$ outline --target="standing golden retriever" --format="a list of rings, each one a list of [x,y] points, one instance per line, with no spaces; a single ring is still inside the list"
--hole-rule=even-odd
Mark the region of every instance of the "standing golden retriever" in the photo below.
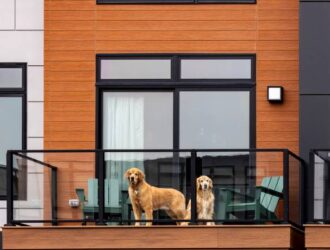
[[[204,220],[213,220],[214,212],[214,203],[213,184],[212,180],[207,176],[204,175],[199,177],[196,180],[196,192],[197,214],[197,219]],[[190,221],[191,217],[191,200],[190,200],[187,207],[187,213],[185,219]],[[214,222],[207,222],[206,225],[214,225]]]
[[[129,186],[128,190],[135,218],[135,220],[141,220],[142,211],[144,211],[146,216],[146,220],[153,220],[153,211],[161,209],[166,211],[166,212],[172,219],[179,220],[183,220],[186,214],[185,199],[184,195],[180,192],[174,189],[168,188],[159,188],[149,185],[145,180],[144,173],[140,169],[136,168],[132,168],[127,170],[124,176],[128,180]],[[147,222],[146,225],[151,226],[153,222]],[[140,222],[136,222],[135,225],[139,226]],[[180,225],[182,223],[176,223]]]

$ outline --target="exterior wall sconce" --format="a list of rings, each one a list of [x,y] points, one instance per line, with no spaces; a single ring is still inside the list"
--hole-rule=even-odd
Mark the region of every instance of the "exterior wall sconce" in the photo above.
[[[267,98],[270,103],[281,103],[283,102],[284,88],[280,86],[268,86],[267,89]]]

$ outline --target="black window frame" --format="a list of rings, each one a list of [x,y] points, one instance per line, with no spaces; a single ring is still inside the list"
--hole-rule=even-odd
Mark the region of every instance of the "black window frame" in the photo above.
[[[96,54],[96,114],[95,145],[97,149],[103,149],[103,93],[107,91],[137,92],[146,91],[153,91],[157,92],[164,91],[172,91],[174,95],[173,104],[173,149],[179,148],[179,129],[178,96],[181,90],[194,91],[249,91],[250,95],[250,148],[256,148],[256,54]],[[180,79],[180,59],[251,59],[251,79]],[[171,79],[101,79],[101,59],[170,59],[172,63],[171,66]]]
[[[17,88],[0,88],[0,97],[21,97],[22,99],[22,150],[26,150],[27,148],[27,63],[13,62],[15,63],[4,62],[0,62],[0,68],[21,68],[22,70],[22,86]],[[7,199],[6,195],[0,195],[0,200],[5,200]],[[27,195],[22,195],[25,196]]]
[[[258,0],[96,0],[97,5],[98,4],[256,4]]]

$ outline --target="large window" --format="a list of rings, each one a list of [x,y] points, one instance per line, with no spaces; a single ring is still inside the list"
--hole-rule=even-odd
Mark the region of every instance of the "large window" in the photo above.
[[[96,147],[102,149],[240,149],[255,148],[255,55],[245,55],[165,54],[129,55],[119,54],[115,55],[97,55],[97,143]],[[186,183],[189,187],[190,180],[184,169],[189,165],[190,157],[182,153],[159,153],[123,152],[121,153],[108,153],[104,155],[105,169],[105,176],[110,182],[117,183],[121,190],[119,194],[127,192],[127,182],[122,181],[122,177],[127,169],[133,166],[138,167],[144,171],[148,182],[159,187],[173,187],[185,193]],[[222,154],[206,152],[197,155],[198,159],[198,164],[202,164],[202,173],[211,176],[218,187],[234,186],[244,193],[250,192],[255,186],[256,179],[250,174],[255,171],[254,156],[226,152]],[[165,214],[159,213],[157,218],[161,218]]]
[[[0,126],[0,199],[4,199],[6,195],[6,151],[12,149],[21,149],[26,148],[26,64],[22,63],[0,63],[0,121],[1,119]],[[16,177],[14,175],[14,183]]]
[[[114,4],[129,3],[133,4],[140,3],[155,3],[159,4],[166,3],[188,3],[193,4],[212,3],[256,3],[257,0],[96,0],[98,4]]]
[[[151,55],[120,55],[97,55],[97,96],[98,102],[97,147],[108,149],[185,149],[189,148],[220,149],[226,148],[231,149],[255,147],[255,55],[219,55],[183,54],[171,55],[167,54]]]

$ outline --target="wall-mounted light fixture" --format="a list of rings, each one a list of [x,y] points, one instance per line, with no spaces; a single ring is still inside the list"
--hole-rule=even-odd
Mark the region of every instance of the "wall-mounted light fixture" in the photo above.
[[[282,103],[283,101],[283,97],[284,91],[283,87],[279,86],[268,86],[267,89],[267,98],[269,102],[274,103]]]

